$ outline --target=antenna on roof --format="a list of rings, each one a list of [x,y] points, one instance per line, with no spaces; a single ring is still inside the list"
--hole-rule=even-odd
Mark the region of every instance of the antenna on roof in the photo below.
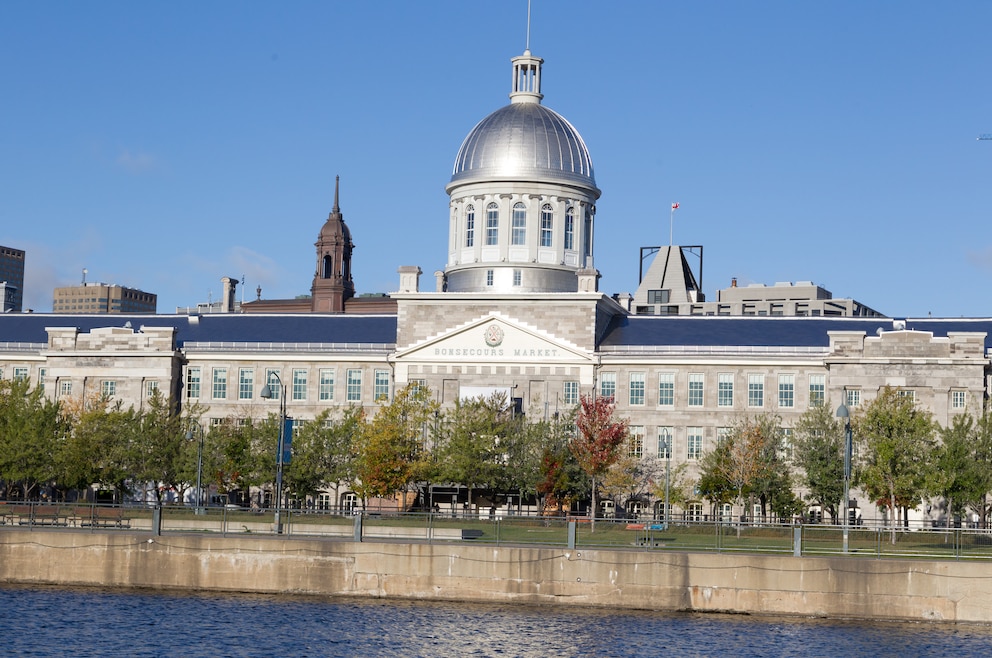
[[[527,24],[526,39],[525,50],[528,51],[530,50],[529,46],[530,40],[531,18],[531,0],[528,0],[527,17]]]
[[[86,276],[88,272],[87,268],[83,268],[82,271],[82,285],[85,285],[86,281]]]

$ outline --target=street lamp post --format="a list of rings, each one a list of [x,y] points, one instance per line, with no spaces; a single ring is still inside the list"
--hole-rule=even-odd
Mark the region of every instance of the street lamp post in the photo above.
[[[850,419],[850,414],[845,402],[843,400],[836,412],[836,416],[843,419],[845,424],[844,465],[844,497],[842,502],[843,518],[843,552],[848,554],[849,548],[849,495],[851,472],[852,450],[852,433]]]
[[[663,443],[666,461],[665,480],[664,519],[663,528],[667,531],[669,525],[670,507],[670,469],[671,447],[671,435],[667,428],[662,428]]]
[[[277,372],[268,373],[276,379],[281,390],[276,394],[280,394],[279,428],[277,446],[277,457],[275,506],[274,519],[275,533],[282,534],[281,512],[283,477],[286,412],[286,388]],[[267,382],[260,392],[260,397],[264,399],[271,399],[275,394]]]
[[[199,515],[204,513],[202,505],[202,468],[203,458],[204,436],[203,427],[194,419],[190,419],[191,426],[186,435],[186,440],[193,440],[194,436],[194,428],[199,438],[198,451],[195,508],[195,514]]]

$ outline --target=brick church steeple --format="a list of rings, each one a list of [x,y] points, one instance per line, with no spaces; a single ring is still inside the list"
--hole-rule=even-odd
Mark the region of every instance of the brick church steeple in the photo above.
[[[316,269],[311,290],[312,298],[312,313],[343,313],[345,301],[355,296],[355,290],[351,270],[351,262],[353,247],[350,232],[344,221],[339,206],[339,176],[336,176],[333,208],[321,229],[316,244]]]

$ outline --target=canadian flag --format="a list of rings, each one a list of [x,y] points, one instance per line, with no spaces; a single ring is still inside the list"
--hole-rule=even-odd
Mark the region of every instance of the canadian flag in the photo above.
[[[679,207],[679,203],[677,202],[673,203],[671,205],[672,210],[678,209]]]

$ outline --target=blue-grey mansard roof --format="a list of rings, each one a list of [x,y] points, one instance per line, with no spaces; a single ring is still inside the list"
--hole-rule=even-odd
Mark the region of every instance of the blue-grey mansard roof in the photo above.
[[[394,347],[397,327],[396,317],[389,315],[372,316],[296,314],[277,315],[247,314],[216,314],[195,316],[177,315],[138,315],[7,314],[0,317],[0,343],[21,343],[46,344],[48,339],[46,328],[59,327],[75,327],[85,333],[101,327],[123,327],[129,324],[132,329],[138,330],[142,327],[175,327],[177,347],[181,349],[189,343],[309,343],[363,345],[384,349]]]

